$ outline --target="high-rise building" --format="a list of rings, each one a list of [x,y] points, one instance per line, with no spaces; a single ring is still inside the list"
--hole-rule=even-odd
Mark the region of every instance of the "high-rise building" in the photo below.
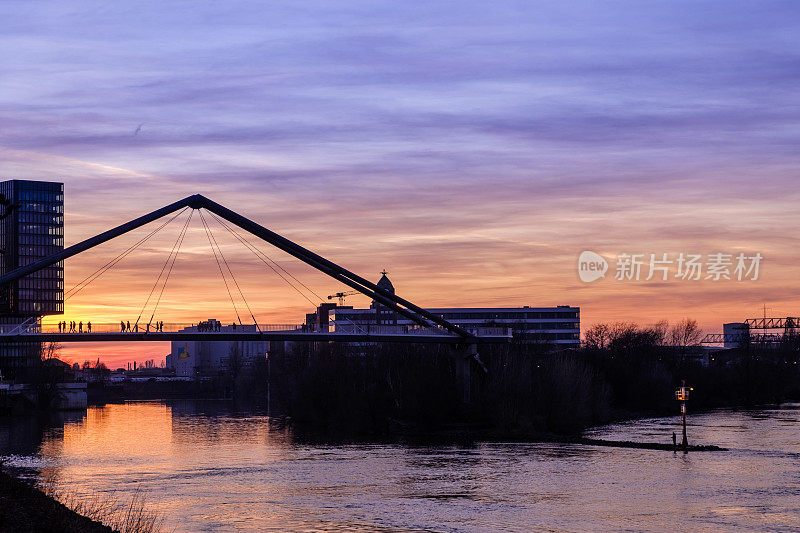
[[[64,188],[62,183],[42,181],[20,180],[0,181],[0,274],[6,273],[63,250],[64,238]],[[64,313],[64,276],[63,261],[0,287],[0,327],[7,329],[32,326],[37,327],[42,316]],[[3,343],[0,347],[0,372],[4,377],[18,378],[37,361],[41,350],[41,345],[37,343]]]
[[[6,215],[0,222],[0,273],[6,273],[63,250],[64,233],[63,194],[63,183],[20,180],[0,181],[0,192],[5,210],[0,216]],[[0,314],[16,316],[40,316],[64,313],[64,276],[63,261],[15,281],[3,288],[0,297]]]

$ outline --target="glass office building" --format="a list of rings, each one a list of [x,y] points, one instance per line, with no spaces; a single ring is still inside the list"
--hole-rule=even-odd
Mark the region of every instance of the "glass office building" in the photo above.
[[[62,183],[24,180],[9,180],[0,182],[0,258],[0,274],[4,274],[62,250],[64,237],[64,188]],[[42,316],[64,313],[64,276],[63,261],[0,287],[0,328],[13,329],[21,324],[37,326]],[[38,360],[41,347],[38,343],[5,343],[0,346],[0,372],[8,378],[20,374],[19,370],[28,368]]]

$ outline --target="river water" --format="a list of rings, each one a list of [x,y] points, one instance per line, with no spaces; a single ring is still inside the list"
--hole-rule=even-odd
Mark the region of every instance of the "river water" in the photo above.
[[[145,496],[149,507],[163,513],[166,531],[547,531],[650,530],[659,531],[800,530],[800,404],[746,411],[723,410],[690,417],[689,435],[692,442],[724,446],[730,451],[681,453],[545,443],[391,444],[314,444],[298,442],[263,415],[233,411],[228,403],[173,401],[132,403],[90,409],[84,414],[38,433],[17,421],[14,429],[0,421],[0,452],[11,465],[56,478],[62,488],[80,496],[107,492],[122,500],[137,491]],[[588,437],[669,443],[679,421],[677,417],[639,420],[587,431]]]

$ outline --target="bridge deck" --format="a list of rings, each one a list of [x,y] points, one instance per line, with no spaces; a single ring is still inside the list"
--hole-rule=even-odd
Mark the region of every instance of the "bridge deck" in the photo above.
[[[462,337],[450,335],[392,334],[348,333],[319,333],[287,331],[240,332],[223,331],[219,332],[106,332],[80,333],[60,333],[44,332],[13,334],[15,333],[0,333],[0,342],[56,342],[60,343],[71,342],[152,341],[228,341],[232,340],[249,341],[301,341],[324,342],[328,341],[349,342],[437,343],[457,344],[465,342]],[[477,338],[480,343],[507,343],[510,339],[506,336],[481,336]]]

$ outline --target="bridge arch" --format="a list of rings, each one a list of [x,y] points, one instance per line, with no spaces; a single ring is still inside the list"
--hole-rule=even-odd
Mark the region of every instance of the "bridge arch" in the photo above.
[[[247,218],[199,194],[195,194],[151,212],[66,248],[60,252],[38,260],[0,276],[0,285],[8,283],[90,249],[186,207],[197,210],[205,209],[264,241],[289,254],[326,275],[377,301],[401,315],[424,327],[436,326],[445,330],[466,343],[473,343],[479,341],[476,336],[460,327],[426,310],[386,289],[315,253]]]

